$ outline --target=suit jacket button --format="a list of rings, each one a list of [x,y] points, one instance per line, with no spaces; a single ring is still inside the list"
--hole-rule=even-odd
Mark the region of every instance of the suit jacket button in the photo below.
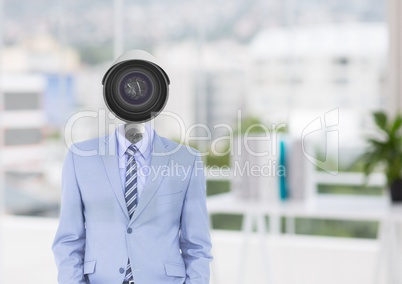
[[[133,230],[131,229],[133,228],[128,228],[127,231],[128,234],[131,234]]]
[[[123,274],[125,270],[123,269],[125,268],[120,268],[119,271],[122,275]]]

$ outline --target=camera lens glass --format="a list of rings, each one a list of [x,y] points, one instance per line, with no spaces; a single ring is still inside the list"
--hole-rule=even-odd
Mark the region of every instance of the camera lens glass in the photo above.
[[[125,81],[124,84],[124,91],[125,95],[134,100],[138,100],[142,98],[144,98],[148,91],[148,87],[149,87],[146,81],[139,76],[133,76]]]
[[[120,89],[119,92],[123,100],[129,104],[141,105],[147,102],[151,97],[154,88],[151,80],[146,74],[137,72],[133,72],[128,74],[123,77],[119,85]]]

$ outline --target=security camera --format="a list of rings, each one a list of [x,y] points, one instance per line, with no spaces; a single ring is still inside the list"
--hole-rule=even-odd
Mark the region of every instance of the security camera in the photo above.
[[[102,81],[103,87],[103,94],[105,102],[110,111],[123,121],[140,123],[148,121],[156,117],[164,108],[168,100],[170,80],[165,71],[155,62],[155,58],[150,54],[141,50],[130,50],[121,55],[113,64],[104,76]]]

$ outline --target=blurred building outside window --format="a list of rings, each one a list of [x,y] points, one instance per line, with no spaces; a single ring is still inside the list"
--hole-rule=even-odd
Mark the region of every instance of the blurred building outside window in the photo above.
[[[309,123],[335,109],[339,115],[339,141],[326,141],[326,129],[309,134],[312,147],[311,155],[319,159],[327,158],[338,171],[360,171],[359,166],[351,167],[351,162],[364,148],[363,137],[371,128],[370,112],[379,109],[385,109],[389,100],[386,95],[388,44],[388,31],[385,0],[343,1],[296,0],[278,1],[257,0],[247,1],[124,1],[124,9],[113,7],[114,1],[65,1],[61,4],[45,0],[30,2],[4,0],[3,33],[1,57],[3,79],[1,101],[2,116],[0,149],[6,173],[27,172],[37,174],[20,175],[21,186],[6,177],[6,197],[10,199],[18,190],[29,199],[47,201],[52,211],[39,213],[33,206],[33,214],[57,216],[55,208],[59,202],[60,172],[66,149],[64,138],[66,121],[77,111],[95,111],[104,108],[101,79],[113,59],[113,49],[144,48],[154,54],[166,69],[172,81],[169,101],[165,111],[179,114],[187,127],[196,123],[205,123],[212,131],[212,139],[227,135],[225,129],[213,127],[220,123],[227,123],[236,128],[239,110],[243,120],[253,119],[267,125],[285,123],[288,136],[300,140],[303,131]],[[91,117],[78,119],[74,125],[72,133],[75,142],[100,135],[110,130]],[[331,184],[317,184],[317,191],[322,194],[362,194],[381,195],[383,189]],[[180,137],[180,125],[171,117],[162,115],[154,122],[160,133],[173,139]],[[231,190],[228,181],[208,181],[208,194],[221,193]],[[207,165],[230,165],[228,157],[211,157],[206,158]],[[115,31],[109,20],[114,13],[123,13],[120,22],[123,30]],[[237,228],[236,220],[225,217],[216,223],[218,227]],[[43,186],[39,191],[23,189],[24,178]],[[6,208],[9,214],[18,214],[7,201]],[[117,34],[121,43],[113,45],[113,37]],[[335,148],[339,149],[337,156],[330,156]],[[221,149],[229,147],[223,143]],[[208,143],[198,146],[209,147]],[[350,236],[357,235],[349,231]]]

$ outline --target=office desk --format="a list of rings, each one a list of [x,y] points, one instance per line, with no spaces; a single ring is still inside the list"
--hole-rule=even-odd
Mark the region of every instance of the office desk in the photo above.
[[[266,283],[272,283],[265,243],[265,234],[281,235],[281,217],[286,217],[286,233],[294,234],[294,219],[298,217],[318,219],[329,219],[351,221],[378,221],[380,225],[378,238],[381,243],[381,249],[376,270],[373,275],[373,283],[379,283],[382,266],[387,268],[386,276],[390,283],[395,284],[402,283],[399,271],[400,267],[400,253],[396,252],[400,245],[399,229],[402,223],[402,205],[392,205],[387,196],[349,196],[327,195],[317,196],[304,201],[267,202],[252,200],[253,201],[241,200],[231,193],[226,193],[208,197],[207,204],[210,215],[218,213],[235,214],[240,214],[244,216],[242,227],[244,235],[244,243],[242,247],[241,267],[245,264],[249,238],[255,224],[257,228],[257,232],[261,237],[261,254],[262,260],[266,268]],[[269,217],[270,230],[267,230],[265,216]],[[246,283],[239,272],[239,283]]]

